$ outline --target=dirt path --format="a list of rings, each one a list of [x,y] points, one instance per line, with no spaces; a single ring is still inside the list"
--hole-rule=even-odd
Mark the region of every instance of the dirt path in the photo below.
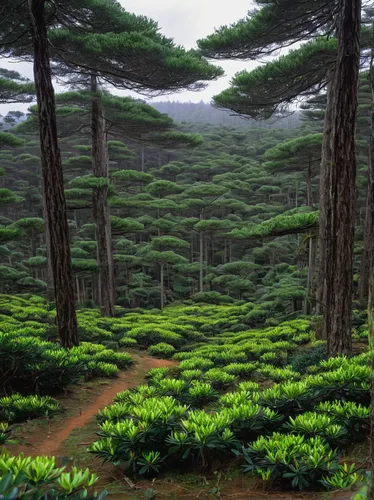
[[[47,422],[39,419],[20,426],[19,444],[8,448],[14,453],[24,452],[29,455],[35,456],[39,455],[66,456],[64,445],[66,441],[77,429],[81,429],[93,423],[98,412],[113,401],[117,393],[141,384],[147,371],[153,368],[171,366],[178,364],[173,361],[154,358],[146,355],[132,354],[135,364],[126,371],[121,372],[116,379],[97,379],[89,383],[79,384],[73,387],[67,395],[58,398],[66,409],[66,413]]]

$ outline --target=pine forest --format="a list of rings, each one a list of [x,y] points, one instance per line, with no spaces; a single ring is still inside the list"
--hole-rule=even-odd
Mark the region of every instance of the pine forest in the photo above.
[[[370,0],[249,0],[243,19],[209,30],[188,49],[164,34],[157,20],[127,10],[125,0],[0,0],[0,104],[6,111],[0,118],[0,500],[233,498],[240,499],[374,500],[374,26],[374,3]],[[235,72],[211,99],[187,103],[183,93],[208,91],[225,77],[224,64],[248,63],[248,69]],[[217,3],[216,10],[230,8]]]

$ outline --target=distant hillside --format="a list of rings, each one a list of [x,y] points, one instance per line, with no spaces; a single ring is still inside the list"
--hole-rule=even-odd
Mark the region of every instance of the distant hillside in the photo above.
[[[152,102],[151,105],[159,111],[167,114],[177,122],[198,123],[209,123],[215,125],[223,125],[242,126],[248,128],[258,127],[259,128],[293,128],[298,126],[300,121],[299,111],[289,116],[275,121],[259,121],[251,120],[231,115],[229,111],[220,110],[215,108],[211,105],[202,101],[198,103],[171,101],[161,101],[159,102]]]

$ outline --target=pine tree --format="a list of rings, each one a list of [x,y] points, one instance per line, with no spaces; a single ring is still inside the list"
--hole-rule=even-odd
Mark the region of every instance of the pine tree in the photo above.
[[[223,27],[198,44],[206,55],[217,58],[226,57],[231,53],[236,57],[246,59],[271,53],[275,46],[285,46],[298,40],[308,40],[317,37],[289,54],[251,72],[242,72],[235,76],[229,89],[215,97],[215,104],[254,117],[269,117],[300,95],[306,95],[322,88],[329,82],[322,154],[320,199],[319,252],[320,258],[319,275],[320,285],[319,297],[324,306],[324,331],[327,336],[330,354],[334,355],[351,351],[351,327],[353,272],[354,185],[356,173],[354,150],[357,101],[358,67],[360,56],[360,20],[361,0],[337,0],[329,2],[295,2],[283,0],[279,2],[271,1],[258,11],[251,14],[246,20],[229,27]],[[352,78],[348,77],[346,61],[353,65]],[[343,99],[346,103],[346,116],[348,125],[344,127]],[[341,137],[349,130],[350,136],[345,136],[346,147]],[[352,158],[349,167],[343,156]],[[343,127],[343,132],[339,136],[339,127]],[[290,77],[295,74],[299,76],[294,80]],[[336,34],[336,38],[323,35]],[[346,27],[351,22],[351,28]]]

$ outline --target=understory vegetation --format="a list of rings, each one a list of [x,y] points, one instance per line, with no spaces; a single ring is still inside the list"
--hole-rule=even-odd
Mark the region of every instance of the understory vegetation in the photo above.
[[[0,297],[1,313],[1,381],[6,393],[0,400],[0,443],[8,447],[0,462],[4,475],[1,484],[4,493],[14,487],[26,492],[36,487],[42,492],[50,490],[51,498],[64,498],[64,488],[80,494],[91,489],[95,477],[77,469],[68,472],[58,468],[53,459],[12,457],[12,426],[33,418],[51,418],[65,410],[50,394],[56,395],[69,385],[94,377],[113,377],[133,363],[130,356],[122,350],[129,347],[145,351],[154,356],[174,358],[175,366],[150,369],[142,385],[118,393],[112,404],[103,408],[97,416],[97,439],[88,447],[88,452],[98,459],[120,466],[127,474],[154,477],[171,469],[209,472],[237,460],[243,472],[254,474],[273,487],[316,491],[350,487],[363,481],[366,471],[351,462],[344,462],[344,453],[352,444],[366,441],[370,428],[370,386],[371,382],[370,355],[364,335],[360,338],[362,353],[352,357],[327,358],[326,342],[316,340],[313,319],[306,316],[288,321],[268,320],[269,326],[253,328],[253,304],[247,303],[239,305],[179,304],[160,310],[118,310],[115,318],[102,318],[98,310],[82,308],[78,313],[78,323],[82,338],[81,346],[65,351],[55,343],[56,329],[53,310],[45,299],[38,296],[16,296],[4,295]],[[91,332],[92,342],[85,341],[85,332]]]

